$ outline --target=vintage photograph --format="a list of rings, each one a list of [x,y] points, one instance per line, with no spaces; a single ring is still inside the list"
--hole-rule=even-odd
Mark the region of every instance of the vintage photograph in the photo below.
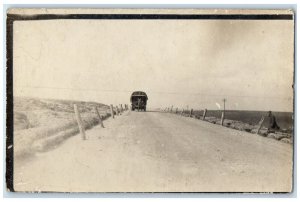
[[[294,105],[294,12],[290,10],[164,9],[40,9],[10,8],[7,12],[7,122],[6,153],[6,186],[9,191],[22,192],[212,192],[289,193],[293,191]]]

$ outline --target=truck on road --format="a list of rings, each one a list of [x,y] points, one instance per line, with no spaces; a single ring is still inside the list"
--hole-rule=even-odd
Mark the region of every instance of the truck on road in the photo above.
[[[146,93],[142,91],[137,91],[133,92],[130,98],[131,106],[131,110],[133,111],[137,109],[139,111],[141,110],[146,111],[146,107],[148,98]]]

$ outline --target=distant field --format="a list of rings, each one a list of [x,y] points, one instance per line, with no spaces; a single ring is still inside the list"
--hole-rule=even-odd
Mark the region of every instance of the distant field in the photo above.
[[[268,112],[264,111],[245,111],[229,110],[225,112],[227,113],[225,118],[230,120],[234,120],[246,123],[250,125],[257,125],[259,122],[262,116],[267,116]],[[281,129],[285,129],[289,131],[293,130],[293,113],[289,112],[273,112],[276,118],[276,120]],[[220,118],[222,113],[222,111],[218,110],[208,110],[206,116],[209,117],[215,117]],[[195,116],[202,116],[203,114],[203,110],[199,110],[201,111],[194,111]],[[265,118],[265,120],[263,124],[264,127],[267,127],[268,122],[268,118]],[[189,111],[185,111],[186,114]]]

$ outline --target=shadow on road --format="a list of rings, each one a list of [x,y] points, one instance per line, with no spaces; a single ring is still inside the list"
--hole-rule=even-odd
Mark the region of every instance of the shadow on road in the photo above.
[[[137,112],[144,113],[147,112],[145,113],[150,112],[158,112],[165,113],[163,111],[155,110],[149,110],[145,111],[130,111],[133,112]]]

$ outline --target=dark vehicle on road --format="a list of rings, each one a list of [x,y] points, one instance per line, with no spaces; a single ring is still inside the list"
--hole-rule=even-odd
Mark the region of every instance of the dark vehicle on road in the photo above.
[[[146,111],[146,107],[148,98],[146,93],[141,91],[137,91],[133,92],[130,98],[131,104],[131,109],[133,112],[136,108],[139,112],[141,110]]]

